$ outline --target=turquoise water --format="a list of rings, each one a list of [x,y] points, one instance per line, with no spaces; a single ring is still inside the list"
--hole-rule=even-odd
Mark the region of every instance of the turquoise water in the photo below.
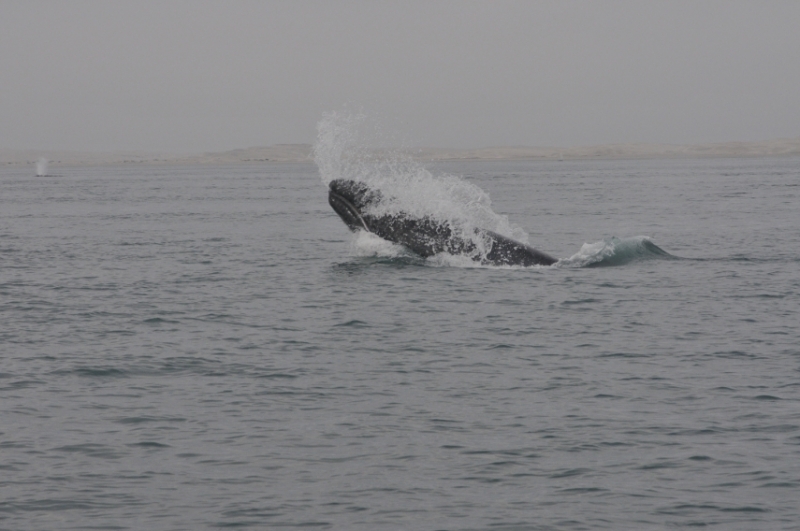
[[[429,166],[432,175],[458,175],[491,196],[491,210],[528,234],[529,244],[564,260],[548,268],[486,268],[455,261],[421,260],[393,247],[352,235],[327,204],[326,189],[314,164],[50,168],[53,177],[36,177],[32,168],[0,168],[0,528],[17,530],[270,528],[375,529],[654,529],[701,526],[725,530],[800,529],[800,229],[800,158],[671,161],[457,162]]]

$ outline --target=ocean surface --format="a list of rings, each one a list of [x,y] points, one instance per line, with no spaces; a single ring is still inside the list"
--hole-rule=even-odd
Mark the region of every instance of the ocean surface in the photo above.
[[[726,530],[800,530],[800,158],[702,160],[451,162],[417,167],[424,197],[430,183],[459,183],[482,196],[482,209],[537,248],[563,260],[551,267],[486,267],[454,257],[424,260],[376,239],[350,233],[327,203],[326,175],[347,167],[266,162],[223,166],[129,165],[79,168],[50,165],[50,176],[37,177],[33,167],[0,167],[0,530],[191,530],[215,528],[377,530],[594,530],[702,528]],[[383,178],[408,171],[394,166]]]

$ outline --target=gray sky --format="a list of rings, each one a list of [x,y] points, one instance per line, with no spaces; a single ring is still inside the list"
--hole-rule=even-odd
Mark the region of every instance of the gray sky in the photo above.
[[[0,148],[94,150],[208,151],[280,143],[312,143],[322,112],[350,104],[397,131],[409,144],[448,147],[519,145],[563,146],[624,142],[686,143],[800,137],[800,1],[756,1],[462,1],[83,1],[0,0]]]

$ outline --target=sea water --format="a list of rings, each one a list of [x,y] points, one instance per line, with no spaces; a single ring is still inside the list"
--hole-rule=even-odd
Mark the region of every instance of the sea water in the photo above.
[[[59,168],[57,177],[31,177],[29,168],[2,167],[0,176],[0,528],[12,530],[72,529],[191,530],[228,527],[255,529],[300,528],[367,530],[598,530],[704,527],[723,530],[800,529],[800,158],[702,160],[453,162],[413,166],[425,186],[447,182],[479,194],[479,212],[562,261],[551,267],[483,267],[455,256],[423,260],[374,237],[351,233],[328,205],[324,166],[313,163]],[[402,165],[379,176],[404,178]]]

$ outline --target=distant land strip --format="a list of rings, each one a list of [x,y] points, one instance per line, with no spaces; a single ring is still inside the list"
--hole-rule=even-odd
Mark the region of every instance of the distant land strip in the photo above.
[[[685,145],[632,143],[574,147],[528,147],[524,146],[479,148],[474,149],[422,148],[408,148],[401,151],[422,162],[457,160],[527,160],[647,159],[686,158],[733,158],[795,156],[800,155],[800,137],[759,142],[732,142]],[[0,165],[33,165],[41,157],[47,158],[51,164],[71,166],[133,164],[216,164],[270,162],[312,162],[312,146],[308,144],[279,144],[266,147],[253,147],[220,152],[211,152],[200,154],[175,154],[140,152],[85,152],[0,149]]]

